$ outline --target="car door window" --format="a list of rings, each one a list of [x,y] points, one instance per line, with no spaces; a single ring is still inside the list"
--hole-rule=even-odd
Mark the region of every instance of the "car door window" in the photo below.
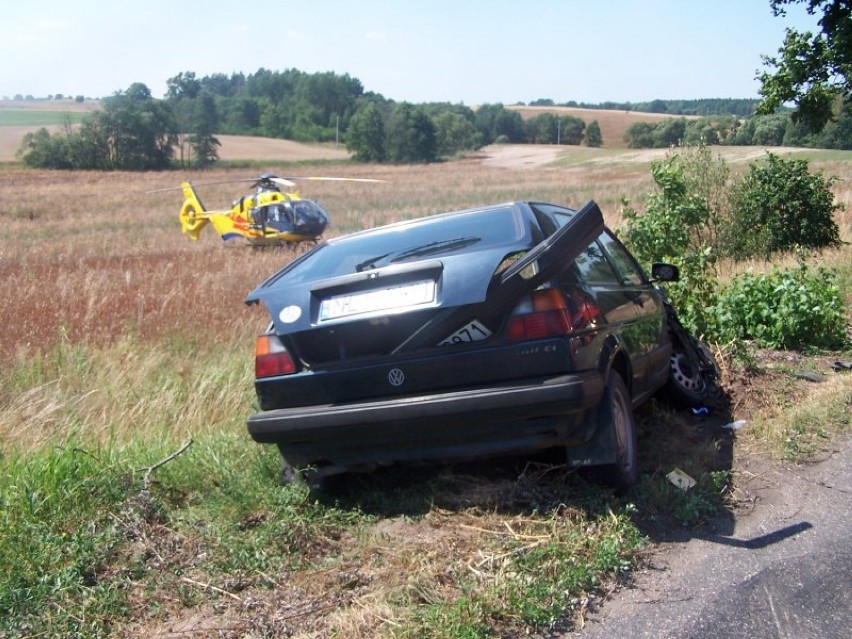
[[[588,248],[576,258],[574,263],[581,279],[591,284],[598,284],[619,285],[620,281],[607,258],[599,242],[595,241],[587,247]]]
[[[556,232],[560,228],[564,227],[576,215],[576,211],[555,205],[544,203],[531,203],[530,208],[534,213],[539,224],[547,236]]]
[[[644,283],[645,279],[641,273],[637,264],[627,252],[625,248],[613,237],[607,233],[603,233],[599,238],[606,252],[609,256],[620,278],[622,283],[640,285]]]

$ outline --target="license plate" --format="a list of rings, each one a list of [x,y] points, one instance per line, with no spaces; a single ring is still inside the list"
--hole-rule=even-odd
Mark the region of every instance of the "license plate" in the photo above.
[[[477,320],[473,320],[439,343],[439,346],[444,345],[449,345],[484,340],[492,334],[490,330]]]
[[[398,286],[330,297],[321,301],[319,312],[319,321],[329,321],[353,316],[375,314],[383,312],[394,312],[428,306],[434,303],[436,286],[434,281],[428,280]]]

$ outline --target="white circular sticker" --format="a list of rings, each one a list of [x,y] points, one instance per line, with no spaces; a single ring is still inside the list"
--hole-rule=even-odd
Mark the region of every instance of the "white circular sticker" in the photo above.
[[[297,306],[292,305],[286,307],[281,310],[279,314],[279,318],[281,322],[289,324],[294,322],[300,318],[302,312],[301,308]]]

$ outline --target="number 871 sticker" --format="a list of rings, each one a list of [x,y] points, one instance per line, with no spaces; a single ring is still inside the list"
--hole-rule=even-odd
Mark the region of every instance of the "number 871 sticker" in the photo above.
[[[439,346],[456,344],[483,340],[487,338],[492,334],[490,330],[476,319],[470,322],[456,331],[451,335],[439,343]]]

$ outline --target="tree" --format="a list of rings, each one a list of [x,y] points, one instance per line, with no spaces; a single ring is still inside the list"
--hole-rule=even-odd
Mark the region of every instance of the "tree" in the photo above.
[[[177,131],[173,112],[168,103],[153,98],[147,86],[141,83],[134,83],[124,92],[117,92],[103,101],[104,108],[95,114],[95,118],[105,129],[109,139],[110,157],[110,168],[130,170],[151,170],[168,168],[171,162]]]
[[[751,144],[762,146],[779,146],[783,143],[788,121],[788,118],[784,115],[774,115],[757,118]]]
[[[848,103],[835,122],[828,124],[824,129],[817,145],[822,148],[844,149],[847,150],[852,149],[852,103]]]
[[[730,128],[731,119],[715,122],[709,118],[700,118],[687,121],[681,144],[690,145],[715,145],[720,143],[719,129]]]
[[[586,145],[590,147],[600,147],[603,145],[603,141],[600,126],[597,120],[593,120],[586,129]]]
[[[197,80],[194,72],[181,72],[176,76],[170,78],[166,81],[167,89],[166,97],[170,100],[189,99],[195,99],[201,91],[201,82]]]
[[[559,132],[558,139],[561,144],[574,145],[581,145],[584,136],[586,127],[585,123],[582,119],[572,116],[563,116],[558,119]]]
[[[346,135],[346,147],[353,155],[353,159],[360,162],[383,162],[386,157],[385,134],[384,124],[380,111],[373,102],[365,101],[359,107],[350,120]]]
[[[475,125],[482,134],[484,144],[491,144],[504,135],[507,141],[514,143],[523,142],[525,138],[525,128],[523,118],[519,112],[507,110],[502,104],[484,104],[477,109],[475,115]]]
[[[844,207],[835,201],[831,186],[833,179],[824,177],[822,172],[810,173],[807,161],[802,159],[787,160],[770,152],[765,163],[751,163],[748,174],[734,188],[734,208],[737,212],[730,238],[729,249],[735,258],[745,258],[757,255],[768,256],[777,251],[789,251],[798,246],[816,249],[840,245],[839,228],[833,217],[834,212]]]
[[[144,84],[135,83],[125,92],[118,92],[103,101],[103,108],[82,123],[78,132],[68,129],[63,133],[50,134],[45,130],[26,136],[20,154],[25,164],[32,167],[70,169],[127,170],[152,170],[168,168],[171,164],[177,129],[174,113],[168,103],[151,97],[150,91]]]
[[[653,134],[653,146],[657,148],[662,148],[676,146],[682,142],[686,129],[686,122],[685,118],[667,118],[655,126]]]
[[[260,99],[242,96],[217,101],[217,111],[220,115],[219,123],[222,128],[222,133],[226,131],[238,135],[257,135],[260,126],[261,112]]]
[[[652,148],[654,143],[653,139],[655,127],[654,123],[637,121],[626,128],[623,141],[627,142],[629,148],[633,149],[644,148]]]
[[[435,129],[437,149],[439,156],[450,157],[462,151],[475,149],[481,146],[482,135],[474,126],[473,122],[460,113],[449,110],[442,110],[431,117]]]
[[[406,163],[423,162],[433,162],[437,156],[437,145],[434,125],[429,117],[419,108],[407,103],[402,103],[395,106],[391,114],[387,131],[387,159],[392,162]]]
[[[219,141],[214,135],[217,127],[217,117],[214,97],[210,93],[205,91],[195,101],[195,107],[192,119],[192,132],[189,139],[194,155],[193,164],[200,167],[205,167],[210,165],[218,159],[217,147],[221,145]]]
[[[757,112],[764,114],[772,113],[787,102],[796,103],[793,120],[803,120],[812,130],[819,131],[834,118],[837,104],[852,101],[852,4],[847,0],[769,0],[775,17],[786,15],[786,5],[806,3],[808,14],[823,14],[818,23],[822,32],[815,35],[807,31],[802,33],[788,28],[783,46],[778,51],[779,57],[763,56],[764,65],[774,70],[759,74],[761,101]]]
[[[525,121],[526,136],[529,141],[535,144],[556,144],[558,140],[559,130],[559,121],[556,115],[549,112],[545,112],[532,117]]]
[[[52,134],[45,128],[41,128],[34,132],[27,133],[23,138],[21,147],[17,150],[17,156],[21,158],[26,166],[37,168],[58,168],[69,169],[74,168],[68,157],[68,147],[64,139],[58,134]]]
[[[664,113],[668,112],[668,108],[665,101],[659,99],[655,99],[649,104],[648,110],[652,113]]]

